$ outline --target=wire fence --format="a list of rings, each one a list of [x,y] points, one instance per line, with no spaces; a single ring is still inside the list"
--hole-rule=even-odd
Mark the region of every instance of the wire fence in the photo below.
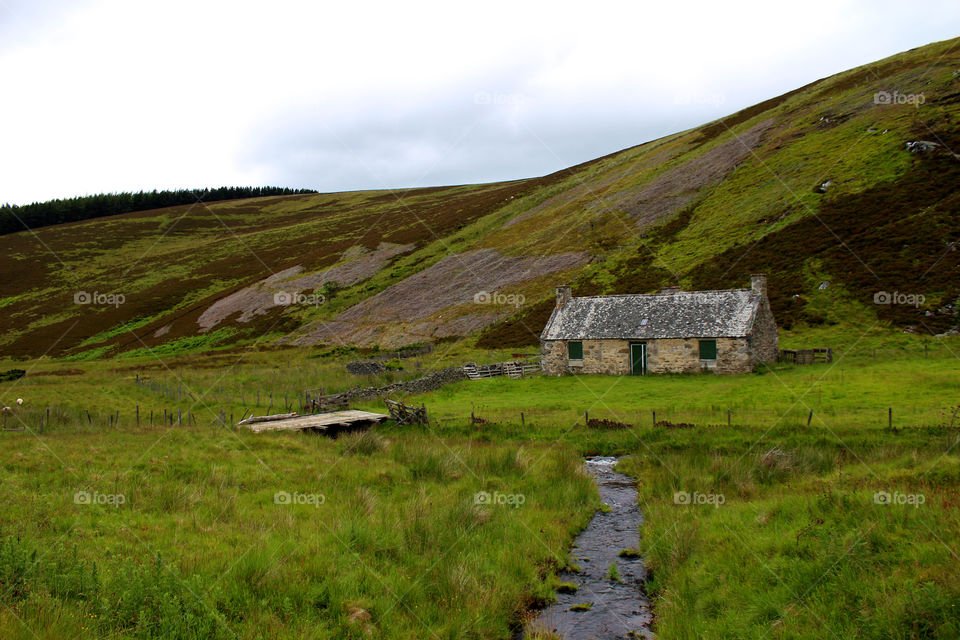
[[[878,347],[870,344],[855,343],[849,347],[812,344],[808,346],[791,346],[793,350],[821,347],[831,348],[832,352],[832,359],[835,363],[841,360],[852,361],[914,360],[923,359],[960,359],[960,341],[955,339],[939,338],[926,338],[921,343],[912,338],[909,343],[901,344],[884,344]]]
[[[780,426],[889,428],[940,427],[960,429],[960,406],[898,406],[849,408],[792,406],[787,408],[745,409],[662,407],[650,407],[621,410],[614,408],[584,408],[510,409],[475,406],[472,410],[432,408],[427,404],[430,420],[441,425],[462,425],[490,423],[531,427],[547,425],[609,427],[768,427]],[[254,407],[239,407],[235,404],[171,406],[136,404],[107,410],[57,405],[42,407],[17,407],[2,413],[0,427],[4,432],[21,431],[43,433],[52,429],[112,429],[134,427],[193,427],[211,425],[223,427],[232,426],[248,415],[264,413]],[[380,401],[373,399],[363,403],[370,405]]]
[[[223,426],[232,425],[236,413],[228,407],[185,409],[181,407],[144,406],[139,404],[111,410],[76,408],[71,406],[54,405],[43,407],[19,407],[3,412],[0,418],[0,430],[7,432],[27,431],[40,434],[54,430],[111,429],[135,427],[183,427],[216,424]]]
[[[937,406],[879,405],[855,407],[829,405],[822,392],[827,382],[843,382],[845,365],[870,360],[960,359],[960,342],[943,340],[926,340],[922,344],[888,345],[881,347],[834,348],[834,363],[809,365],[780,364],[776,366],[810,370],[810,381],[818,386],[804,403],[778,402],[768,407],[709,406],[692,407],[657,404],[655,400],[635,406],[528,408],[488,407],[480,403],[470,411],[460,408],[431,408],[430,420],[442,424],[467,424],[485,422],[519,425],[587,425],[592,419],[598,425],[663,426],[760,426],[793,425],[817,427],[850,426],[900,428],[918,426],[960,428],[960,405],[951,400]],[[211,384],[181,376],[147,377],[137,374],[138,399],[117,401],[117,407],[84,408],[81,404],[51,404],[47,406],[14,406],[2,412],[2,430],[42,432],[49,429],[170,426],[233,425],[247,415],[286,412],[309,412],[314,393],[337,393],[357,383],[354,377],[344,378],[344,385],[331,385],[311,392],[224,381]],[[417,375],[413,370],[368,380],[372,384],[387,383]],[[373,406],[376,399],[358,403]],[[832,368],[828,376],[822,369]],[[295,382],[284,378],[280,383]]]
[[[804,406],[762,409],[689,408],[678,407],[642,408],[621,411],[614,408],[564,409],[528,409],[524,410],[488,409],[481,406],[473,409],[469,414],[463,411],[431,411],[431,418],[442,424],[496,423],[525,426],[542,425],[577,425],[601,427],[770,427],[780,425],[809,426],[813,427],[856,426],[870,428],[946,427],[960,429],[960,406],[921,407],[917,406],[899,406],[848,408],[811,408]]]

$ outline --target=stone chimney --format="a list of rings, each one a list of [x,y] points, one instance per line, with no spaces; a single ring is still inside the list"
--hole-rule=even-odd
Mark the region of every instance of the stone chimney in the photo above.
[[[572,298],[572,292],[571,287],[567,286],[557,286],[556,289],[556,307],[559,308]]]
[[[767,280],[765,274],[751,274],[751,290],[753,294],[762,297],[767,297]]]

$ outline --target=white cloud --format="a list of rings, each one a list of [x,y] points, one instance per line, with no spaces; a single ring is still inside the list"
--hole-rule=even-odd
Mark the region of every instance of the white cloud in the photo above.
[[[189,2],[135,3],[105,0],[83,4],[7,2],[0,26],[0,82],[5,96],[0,105],[0,200],[17,202],[113,190],[270,183],[338,189],[482,181],[543,173],[711,119],[834,72],[951,35],[960,11],[954,3],[807,2],[802,10],[770,2],[476,3]]]

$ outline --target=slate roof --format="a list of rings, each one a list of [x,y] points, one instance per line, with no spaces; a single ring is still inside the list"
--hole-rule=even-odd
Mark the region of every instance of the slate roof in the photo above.
[[[692,338],[744,337],[750,333],[762,298],[748,289],[582,297],[571,298],[561,308],[555,308],[541,335],[542,340]]]

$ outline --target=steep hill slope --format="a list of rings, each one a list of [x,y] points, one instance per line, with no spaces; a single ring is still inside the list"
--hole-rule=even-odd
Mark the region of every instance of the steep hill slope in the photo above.
[[[576,293],[647,292],[668,284],[694,288],[743,286],[751,272],[767,272],[775,315],[783,327],[839,322],[852,308],[914,331],[938,333],[956,328],[960,286],[960,158],[960,39],[920,48],[816,82],[704,126],[640,145],[545,177],[501,183],[387,192],[363,192],[273,197],[140,212],[4,236],[0,258],[0,353],[20,356],[45,354],[90,357],[151,348],[163,351],[198,349],[243,342],[393,346],[466,336],[488,347],[534,344],[550,308],[553,285],[570,281]]]

